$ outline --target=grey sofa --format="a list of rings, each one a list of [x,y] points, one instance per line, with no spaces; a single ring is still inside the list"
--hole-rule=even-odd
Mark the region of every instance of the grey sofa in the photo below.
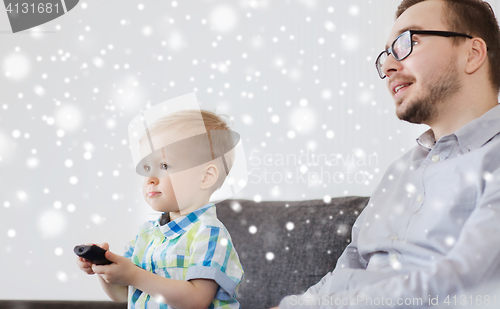
[[[278,305],[281,298],[287,295],[302,293],[310,286],[318,282],[324,275],[335,267],[336,261],[349,242],[352,224],[368,202],[368,197],[352,197],[334,198],[327,204],[322,200],[266,202],[257,203],[249,200],[228,200],[217,204],[217,215],[229,230],[246,274],[239,289],[238,297],[243,309],[253,309],[268,308]],[[67,308],[77,309],[84,308],[126,308],[126,304],[109,302],[63,301],[5,301],[0,301],[0,308],[23,308],[52,309]]]

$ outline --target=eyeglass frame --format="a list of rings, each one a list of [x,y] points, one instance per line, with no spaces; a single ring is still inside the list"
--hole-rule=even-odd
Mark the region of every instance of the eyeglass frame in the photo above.
[[[378,65],[380,57],[385,53],[387,53],[387,57],[392,54],[395,60],[401,61],[408,57],[412,53],[413,49],[414,42],[412,38],[414,34],[418,34],[431,35],[446,37],[466,37],[472,39],[473,37],[469,35],[461,33],[447,31],[425,30],[406,30],[398,36],[388,48],[380,53],[375,61],[375,65],[380,78],[383,79],[387,76],[382,72],[382,64],[379,71],[379,65]],[[398,60],[394,55],[393,51],[393,47],[400,38],[408,33],[409,31],[410,37],[410,50],[407,55]]]

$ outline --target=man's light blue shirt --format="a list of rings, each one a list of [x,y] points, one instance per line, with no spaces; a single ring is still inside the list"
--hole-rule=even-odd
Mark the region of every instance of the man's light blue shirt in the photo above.
[[[337,262],[336,268],[304,294],[289,296],[281,301],[280,308],[386,308],[390,300],[395,307],[416,308],[425,305],[437,297],[442,301],[491,280],[500,279],[500,106],[498,105],[481,116],[465,125],[454,133],[444,136],[436,142],[431,128],[417,139],[418,144],[389,167],[380,183],[373,193],[366,207],[353,225],[351,242]],[[380,304],[382,299],[386,301],[385,306]]]

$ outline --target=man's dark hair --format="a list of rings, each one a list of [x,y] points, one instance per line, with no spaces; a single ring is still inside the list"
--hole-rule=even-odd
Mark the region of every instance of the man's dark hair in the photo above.
[[[500,89],[500,29],[492,8],[487,2],[480,0],[443,0],[445,3],[445,21],[448,25],[450,31],[462,33],[481,38],[485,41],[488,48],[488,56],[490,68],[489,73],[490,80],[493,86],[499,91]],[[403,0],[396,11],[396,19],[410,7],[425,0]],[[462,37],[454,37],[452,40],[456,46],[467,38]]]

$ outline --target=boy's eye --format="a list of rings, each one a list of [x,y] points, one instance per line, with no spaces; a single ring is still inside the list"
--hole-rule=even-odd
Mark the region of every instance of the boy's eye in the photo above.
[[[168,169],[168,165],[165,163],[161,163],[160,165],[160,169],[167,170]]]
[[[144,165],[144,169],[147,173],[148,172],[151,170],[151,167],[148,165]]]

